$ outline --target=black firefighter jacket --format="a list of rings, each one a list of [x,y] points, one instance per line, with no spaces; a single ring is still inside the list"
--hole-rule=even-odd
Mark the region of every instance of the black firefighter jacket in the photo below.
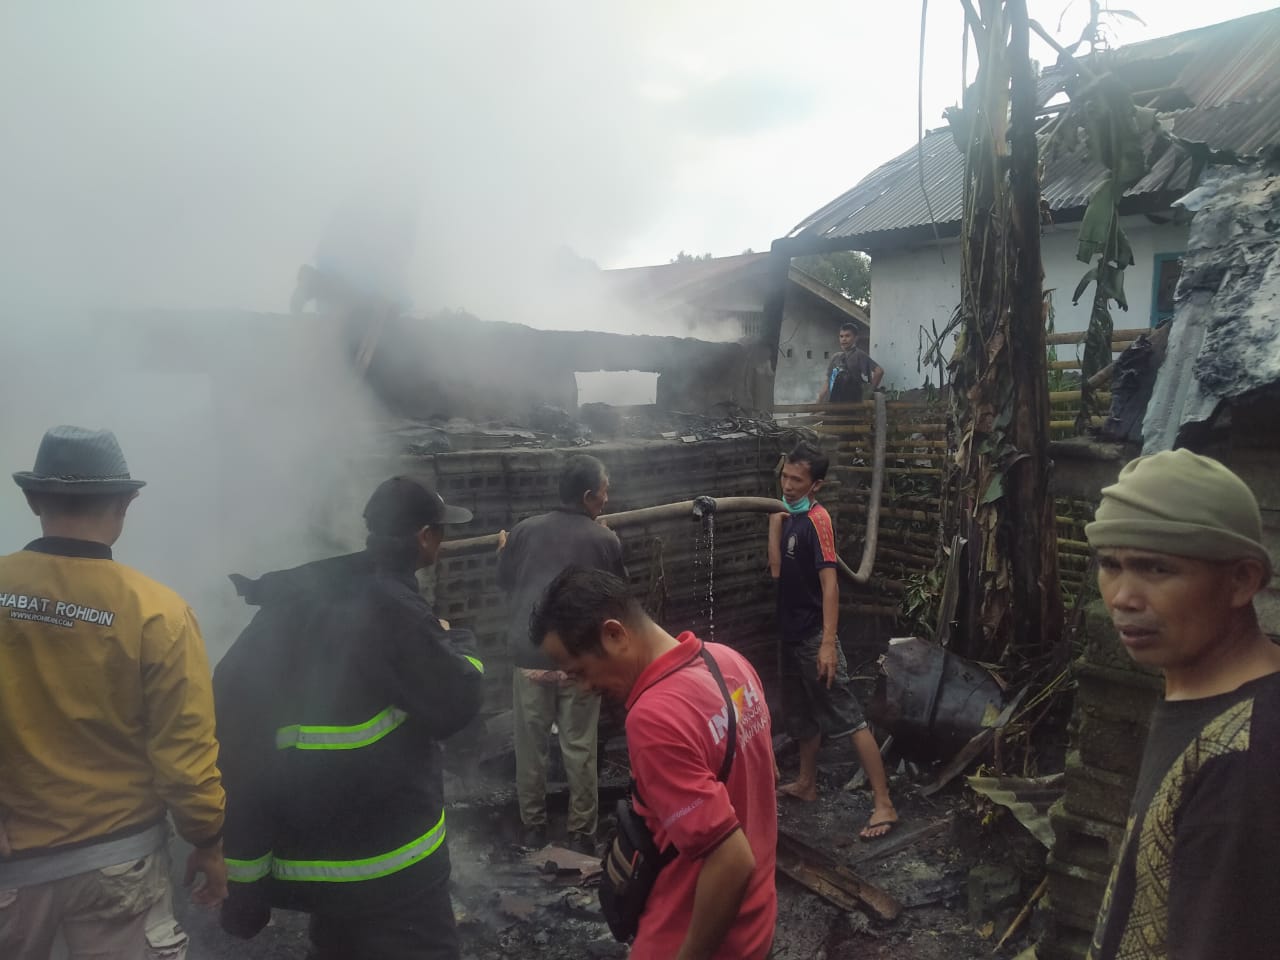
[[[220,760],[228,799],[224,843],[231,884],[222,919],[229,931],[250,937],[266,923],[269,906],[332,914],[354,913],[447,880],[449,869],[444,817],[440,741],[463,728],[481,708],[483,669],[469,631],[443,629],[419,590],[412,571],[379,571],[363,552],[269,574],[256,581],[232,577],[246,602],[261,608],[214,671],[214,681]]]

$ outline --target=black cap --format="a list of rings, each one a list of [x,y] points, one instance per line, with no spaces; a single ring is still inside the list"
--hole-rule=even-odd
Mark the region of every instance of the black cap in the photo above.
[[[438,493],[419,481],[406,477],[395,477],[380,484],[365,506],[364,517],[370,533],[385,536],[404,536],[415,532],[428,525],[459,524],[470,522],[474,515],[465,508],[447,505]]]

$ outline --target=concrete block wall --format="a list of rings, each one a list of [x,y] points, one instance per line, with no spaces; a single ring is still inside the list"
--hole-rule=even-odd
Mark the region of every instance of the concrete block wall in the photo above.
[[[1248,484],[1258,500],[1262,516],[1263,542],[1275,563],[1280,563],[1280,449],[1277,444],[1275,422],[1280,409],[1280,399],[1273,396],[1234,409],[1230,447],[1217,455]],[[1255,601],[1263,628],[1274,637],[1280,637],[1280,578],[1274,578]]]
[[[780,451],[776,441],[751,438],[692,443],[668,442],[601,444],[585,448],[484,450],[405,459],[400,469],[430,478],[448,501],[472,509],[476,519],[456,536],[473,537],[508,529],[521,519],[558,506],[558,475],[567,456],[586,452],[605,462],[611,477],[609,513],[708,496],[774,496],[774,470]],[[742,650],[766,678],[775,671],[772,631],[775,594],[766,570],[766,518],[759,514],[720,517],[715,527],[714,638]],[[691,628],[705,638],[710,633],[706,598],[709,548],[697,522],[686,519],[619,529],[631,582],[640,596],[649,597],[660,574],[665,582],[664,626],[675,632]],[[434,567],[424,588],[433,596],[439,615],[476,633],[486,667],[486,712],[498,712],[510,706],[510,663],[505,637],[508,620],[505,595],[496,586],[496,553],[491,547],[449,554]]]
[[[1120,642],[1100,601],[1087,609],[1083,653],[1074,666],[1077,690],[1066,768],[1066,793],[1050,812],[1056,839],[1048,861],[1049,886],[1046,907],[1049,921],[1037,955],[1043,960],[1082,960],[1088,948],[1112,864],[1118,855],[1149,724],[1149,717],[1164,688],[1159,674],[1133,664]]]

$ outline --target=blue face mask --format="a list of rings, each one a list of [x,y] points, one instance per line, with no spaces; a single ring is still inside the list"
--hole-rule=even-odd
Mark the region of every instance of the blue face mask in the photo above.
[[[806,513],[811,509],[811,498],[807,495],[799,501],[794,502],[788,501],[784,498],[783,502],[787,510],[790,514],[795,515]]]

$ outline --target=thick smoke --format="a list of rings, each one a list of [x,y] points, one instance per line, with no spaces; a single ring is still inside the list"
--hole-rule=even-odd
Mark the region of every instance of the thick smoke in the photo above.
[[[492,319],[534,320],[554,314],[543,290],[556,250],[565,245],[607,262],[655,207],[664,174],[677,163],[678,140],[658,134],[661,106],[640,89],[650,64],[625,5],[587,3],[450,5],[412,1],[359,4],[305,0],[203,4],[126,0],[108,5],[32,4],[7,6],[0,48],[0,109],[5,117],[6,149],[0,159],[7,204],[0,230],[0,273],[5,298],[90,306],[280,309],[288,300],[296,265],[310,257],[334,213],[358,198],[411,211],[416,222],[408,283],[418,310],[455,306]]]
[[[251,574],[361,547],[364,538],[360,510],[376,479],[389,468],[374,431],[377,412],[334,338],[326,336],[317,317],[299,319],[250,315],[187,316],[160,314],[122,316],[46,312],[33,324],[30,315],[6,312],[0,317],[9,333],[10,364],[0,382],[0,440],[4,473],[30,469],[44,429],[59,422],[115,430],[134,476],[148,482],[131,508],[115,556],[178,590],[196,609],[213,655],[220,655],[248,618],[249,611],[235,596],[225,574],[235,571]],[[17,486],[0,489],[0,543],[14,550],[40,533]]]
[[[689,334],[687,325],[623,310],[614,297],[583,281],[594,269],[567,250],[607,265],[659,260],[678,249],[757,250],[910,141],[913,131],[915,13],[889,4],[615,3],[574,0],[546,3],[307,0],[47,2],[5,3],[0,23],[0,321],[5,325],[0,444],[5,472],[29,467],[42,430],[60,421],[115,429],[136,473],[151,482],[135,506],[118,554],[191,597],[217,650],[245,617],[223,576],[232,569],[252,573],[359,545],[359,509],[380,468],[370,423],[381,415],[351,368],[342,337],[316,320],[254,315],[286,310],[299,264],[328,254],[318,246],[350,210],[393,211],[386,232],[346,232],[347,257],[384,287],[401,289],[418,314],[446,308],[546,327]],[[958,93],[958,6],[932,32],[929,125]],[[0,499],[0,548],[18,547],[37,530],[15,487]]]
[[[350,365],[350,343],[313,314],[295,319],[244,312],[286,312],[299,264],[336,256],[385,292],[399,286],[416,313],[459,306],[486,318],[619,330],[629,321],[595,293],[565,314],[563,248],[610,257],[654,203],[655,170],[671,166],[676,144],[652,134],[656,108],[637,91],[643,65],[626,12],[604,4],[548,5],[306,2],[199,4],[127,0],[109,5],[7,4],[0,39],[0,109],[7,147],[0,154],[0,318],[6,332],[0,440],[5,472],[29,468],[42,432],[58,422],[114,429],[136,474],[150,483],[134,506],[116,556],[175,587],[195,605],[216,656],[248,617],[224,576],[233,570],[252,574],[360,546],[362,501],[392,466],[375,437],[382,412]],[[17,488],[0,498],[0,545],[15,550],[39,531]]]

